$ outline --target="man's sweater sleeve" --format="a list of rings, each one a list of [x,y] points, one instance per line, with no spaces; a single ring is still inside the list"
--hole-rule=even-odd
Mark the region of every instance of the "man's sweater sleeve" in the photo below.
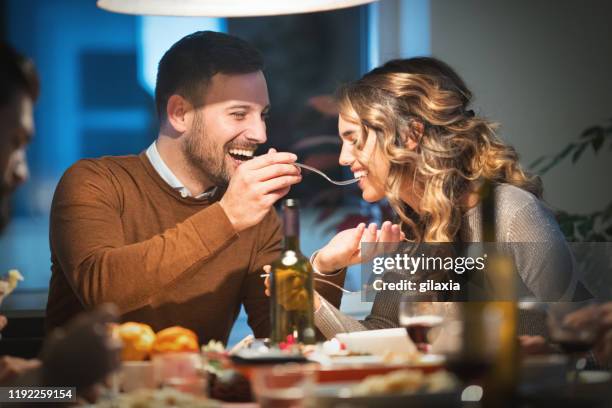
[[[262,338],[269,337],[271,328],[270,323],[270,300],[265,294],[264,278],[260,276],[263,272],[263,266],[268,265],[275,261],[281,255],[282,235],[280,222],[274,209],[271,209],[262,222],[258,225],[257,244],[252,255],[252,261],[250,267],[243,284],[243,302],[248,318],[248,323],[257,338]]]
[[[151,297],[195,264],[214,255],[238,236],[219,203],[211,205],[171,228],[142,242],[125,244],[121,219],[123,197],[106,169],[94,161],[82,160],[70,168],[62,178],[56,190],[51,210],[50,229],[50,243],[53,254],[81,302],[87,307],[106,302],[112,302],[118,305],[122,314],[146,305]]]

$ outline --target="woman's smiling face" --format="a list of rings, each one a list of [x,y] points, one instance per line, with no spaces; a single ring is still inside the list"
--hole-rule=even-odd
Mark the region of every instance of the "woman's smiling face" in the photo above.
[[[363,129],[355,113],[353,112],[341,112],[338,123],[339,133],[342,143],[342,147],[339,160],[340,165],[345,166],[349,166],[355,177],[361,178],[358,184],[362,192],[362,196],[365,201],[371,202],[375,202],[385,198],[385,181],[389,172],[390,164],[378,147],[377,142],[377,135],[373,130],[369,129],[363,146],[357,147],[358,141],[362,139],[363,133]]]

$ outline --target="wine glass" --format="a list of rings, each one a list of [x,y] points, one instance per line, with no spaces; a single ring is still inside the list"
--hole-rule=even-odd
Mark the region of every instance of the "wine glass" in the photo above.
[[[406,329],[408,335],[420,352],[424,353],[428,353],[431,349],[432,340],[437,336],[437,328],[444,322],[442,303],[437,302],[438,299],[436,293],[419,293],[417,294],[409,293],[403,295],[399,309],[399,324]]]
[[[258,368],[253,371],[251,383],[258,403],[263,408],[298,408],[314,406],[313,396],[316,383],[316,373],[313,365],[305,364],[288,363],[283,365],[277,365]]]
[[[585,367],[586,363],[585,354],[591,350],[597,338],[599,330],[599,320],[597,314],[596,301],[587,301],[585,302],[562,302],[550,304],[548,308],[547,321],[550,337],[552,342],[558,345],[561,350],[569,357],[569,368],[574,384],[578,381],[579,372]]]

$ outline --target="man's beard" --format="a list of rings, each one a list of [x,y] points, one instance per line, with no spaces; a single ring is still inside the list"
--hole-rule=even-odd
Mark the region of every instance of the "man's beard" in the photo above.
[[[197,113],[194,118],[194,122],[192,127],[183,144],[183,152],[193,169],[203,175],[215,185],[222,187],[227,186],[230,179],[230,175],[225,160],[226,152],[224,146],[217,146],[206,134],[205,127],[200,113]]]

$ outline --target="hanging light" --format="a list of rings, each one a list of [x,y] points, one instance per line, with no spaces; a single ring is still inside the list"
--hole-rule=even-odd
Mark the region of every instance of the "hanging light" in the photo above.
[[[240,17],[263,16],[304,13],[333,10],[366,4],[378,0],[97,0],[97,7],[117,13],[144,15],[191,16],[225,17]]]

